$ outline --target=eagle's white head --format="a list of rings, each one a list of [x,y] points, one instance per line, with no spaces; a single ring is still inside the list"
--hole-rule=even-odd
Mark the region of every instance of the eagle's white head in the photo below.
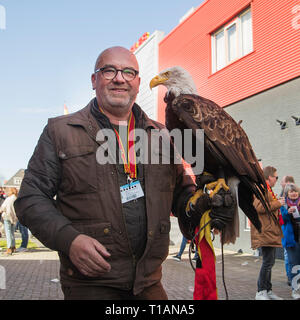
[[[159,85],[164,85],[168,90],[168,94],[171,93],[175,95],[175,98],[181,94],[198,94],[197,91],[196,86],[190,74],[186,70],[179,66],[175,66],[166,69],[161,72],[155,77],[151,80],[150,85],[150,89],[151,89]]]

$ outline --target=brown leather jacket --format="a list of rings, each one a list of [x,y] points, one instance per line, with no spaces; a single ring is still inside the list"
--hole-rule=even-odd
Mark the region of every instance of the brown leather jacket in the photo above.
[[[255,227],[251,225],[251,245],[252,249],[256,249],[264,246],[271,247],[282,247],[281,240],[283,236],[281,228],[278,222],[275,222],[271,216],[267,214],[263,206],[260,201],[256,198],[254,198],[254,206],[258,213],[262,226],[261,233],[259,233]],[[276,216],[278,219],[278,211],[281,207],[281,203],[277,200],[273,199],[272,194],[268,191],[268,198],[271,206],[271,210]]]
[[[147,223],[147,243],[143,254],[139,261],[134,260],[130,248],[122,208],[117,168],[114,164],[98,165],[96,158],[96,154],[101,145],[96,138],[99,127],[98,123],[91,113],[93,99],[87,107],[73,114],[56,118],[50,119],[40,139],[28,166],[15,207],[21,223],[29,227],[34,235],[48,247],[59,252],[61,264],[61,281],[63,285],[77,284],[82,285],[101,285],[133,290],[136,295],[145,288],[161,280],[161,266],[168,254],[171,209],[175,215],[195,189],[192,178],[185,174],[182,165],[168,164],[144,164],[144,170]],[[81,233],[93,237],[105,246],[112,256],[107,259],[112,268],[110,272],[98,278],[88,278],[82,275],[71,262],[68,256],[70,246],[75,237]],[[151,129],[161,129],[162,125],[149,119],[135,103],[133,110],[139,118],[137,122],[146,130],[149,137]],[[57,194],[57,201],[52,200]]]

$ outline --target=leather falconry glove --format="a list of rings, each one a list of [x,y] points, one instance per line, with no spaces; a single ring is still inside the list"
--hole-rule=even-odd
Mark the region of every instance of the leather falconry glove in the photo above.
[[[202,190],[198,190],[189,200],[187,206],[186,214],[190,219],[191,223],[194,228],[199,225],[201,217],[207,210],[211,209],[210,216],[212,220],[211,227],[220,230],[224,229],[227,224],[233,220],[235,209],[235,201],[230,191],[225,191],[224,189],[220,189],[218,193],[211,198],[207,193],[203,193]]]
[[[211,209],[210,216],[212,220],[211,225],[211,227],[220,230],[224,229],[226,225],[232,221],[234,217],[235,209],[236,205],[235,200],[230,191],[225,191],[224,189],[220,189],[218,193],[213,196],[211,200]]]

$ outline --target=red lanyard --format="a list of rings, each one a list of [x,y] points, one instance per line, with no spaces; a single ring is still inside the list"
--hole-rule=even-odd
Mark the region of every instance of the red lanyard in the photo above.
[[[133,112],[131,112],[128,125],[127,140],[127,158],[126,160],[126,155],[124,147],[121,139],[117,130],[114,128],[115,133],[118,141],[122,159],[124,166],[124,170],[127,175],[132,179],[136,179],[137,177],[136,155],[135,150],[134,144],[135,132],[135,118],[133,114]],[[99,108],[102,113],[104,113],[100,106]]]
[[[270,193],[271,193],[274,200],[278,200],[272,189],[268,183],[266,181],[267,187],[268,189]]]

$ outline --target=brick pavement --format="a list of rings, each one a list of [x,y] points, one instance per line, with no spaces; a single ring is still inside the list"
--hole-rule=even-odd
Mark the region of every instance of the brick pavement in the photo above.
[[[0,300],[62,300],[63,297],[58,280],[59,278],[59,263],[57,253],[44,247],[39,242],[39,248],[28,252],[12,254],[12,256],[6,257],[0,253],[0,266],[4,266],[6,273],[6,290],[0,290]],[[225,280],[230,301],[231,300],[253,300],[255,295],[257,278],[261,264],[261,257],[255,257],[251,255],[243,254],[238,254],[225,250]],[[178,252],[178,247],[170,246],[170,253],[163,266],[163,283],[170,300],[191,300],[193,297],[193,290],[194,274],[189,262],[187,251],[183,254],[181,262],[173,261],[172,256]],[[286,283],[284,264],[283,260],[276,260],[272,275],[273,291],[282,297],[287,300],[291,300],[290,294],[291,290]],[[217,282],[219,298],[221,300],[225,299],[225,293],[222,282],[221,269],[222,268],[220,250],[216,249],[216,260]]]

